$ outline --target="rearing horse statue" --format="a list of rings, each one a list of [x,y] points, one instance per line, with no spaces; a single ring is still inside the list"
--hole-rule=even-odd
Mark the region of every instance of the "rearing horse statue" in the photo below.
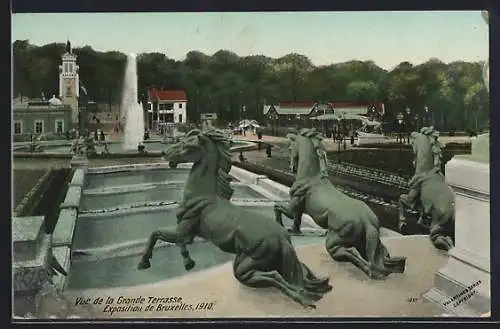
[[[212,129],[204,132],[197,130],[191,131],[181,140],[167,149],[165,156],[168,160],[177,163],[193,163],[184,190],[183,200],[177,213],[178,224],[176,230],[158,229],[150,235],[147,246],[141,258],[138,269],[149,268],[155,242],[159,240],[177,244],[181,249],[185,268],[188,270],[196,266],[185,246],[193,243],[194,237],[198,236],[212,243],[225,252],[235,254],[233,269],[235,278],[244,285],[251,287],[274,287],[305,307],[314,307],[314,302],[320,299],[332,289],[328,278],[318,279],[308,267],[299,260],[291,241],[290,234],[276,222],[256,213],[250,212],[231,203],[232,190],[228,173],[231,167],[231,155],[229,149],[229,141],[221,131]]]
[[[411,208],[416,210],[421,214],[419,222],[423,222],[425,217],[430,216],[430,239],[434,246],[438,249],[447,251],[453,247],[454,243],[454,235],[455,197],[453,190],[446,183],[445,178],[441,171],[442,146],[438,139],[440,133],[432,127],[423,127],[420,132],[412,132],[411,136],[411,140],[414,156],[415,173],[409,184],[409,193],[400,195],[399,206],[399,227],[401,231],[404,231],[408,223],[405,214],[405,208]]]
[[[326,241],[326,248],[331,257],[337,261],[349,261],[373,279],[382,279],[392,273],[404,273],[406,259],[402,257],[391,258],[386,248],[381,242],[378,219],[374,212],[362,201],[349,197],[333,186],[328,178],[326,155],[322,142],[323,138],[320,133],[313,129],[303,129],[298,133],[289,133],[291,156],[290,169],[296,173],[296,179],[290,190],[291,201],[287,204],[277,203],[275,207],[276,220],[282,225],[282,214],[294,220],[292,232],[300,233],[301,220],[303,213],[309,214],[319,226],[327,230]]]

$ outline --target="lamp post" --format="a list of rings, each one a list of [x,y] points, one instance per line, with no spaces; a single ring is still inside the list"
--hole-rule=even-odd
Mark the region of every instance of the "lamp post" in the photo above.
[[[397,136],[397,141],[400,141],[398,142],[403,143],[403,133],[402,135],[403,129],[403,123],[404,117],[403,113],[399,112],[396,116],[397,123],[398,127]]]
[[[244,105],[241,106],[242,119],[243,131],[243,135],[245,135],[246,134],[245,130],[246,130],[245,124],[245,120],[246,106]]]
[[[268,116],[269,119],[272,123],[272,135],[275,136],[276,136],[276,122],[278,118],[278,115],[274,112],[270,112]]]
[[[344,151],[346,149],[345,136],[344,137],[345,130],[345,126],[344,128],[345,123],[344,119],[345,119],[344,115],[347,113],[343,112],[342,112],[339,117],[338,128],[338,150],[340,153],[342,143],[344,147]]]
[[[420,122],[419,119],[420,119],[418,114],[415,114],[414,118],[415,122],[414,126],[416,131],[419,131],[420,126]]]
[[[374,120],[376,115],[376,107],[373,105],[372,104],[369,108],[368,113],[369,111],[369,118],[372,120]]]
[[[425,115],[424,120],[424,124],[427,126],[432,126],[433,124],[430,116],[431,114],[430,110],[428,106],[424,106],[424,111]]]
[[[410,137],[411,129],[410,124],[411,120],[410,119],[411,110],[408,106],[406,109],[405,123],[404,121],[404,123],[407,136],[407,144],[411,143],[410,142]]]
[[[200,117],[199,105],[200,101],[200,93],[199,89],[196,89],[196,113],[194,122],[199,122],[201,118]]]
[[[240,125],[243,119],[243,105],[242,94],[243,94],[242,90],[239,90],[238,94],[239,106],[239,121]]]

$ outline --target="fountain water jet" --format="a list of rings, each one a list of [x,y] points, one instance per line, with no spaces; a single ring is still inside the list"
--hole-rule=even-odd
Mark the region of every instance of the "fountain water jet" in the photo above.
[[[122,117],[125,121],[124,137],[123,142],[123,148],[128,150],[133,149],[137,149],[138,145],[142,144],[144,136],[144,121],[142,104],[137,102],[138,97],[137,68],[137,62],[135,54],[130,54],[127,59],[127,65],[125,74],[124,85],[121,104],[122,113]]]

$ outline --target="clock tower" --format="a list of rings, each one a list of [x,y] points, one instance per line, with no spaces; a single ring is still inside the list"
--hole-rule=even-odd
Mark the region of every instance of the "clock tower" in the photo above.
[[[68,40],[65,52],[62,56],[62,65],[59,66],[59,97],[64,105],[69,105],[72,109],[72,123],[73,127],[77,127],[79,120],[79,110],[78,106],[79,90],[79,75],[78,73],[79,67],[76,63],[77,56],[73,54],[70,42]]]

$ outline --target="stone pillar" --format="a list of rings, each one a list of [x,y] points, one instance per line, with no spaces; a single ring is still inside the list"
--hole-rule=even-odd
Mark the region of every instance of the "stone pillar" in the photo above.
[[[51,251],[51,243],[52,239],[51,235],[45,234],[44,216],[37,216],[33,217],[13,217],[12,222],[13,250],[13,303],[14,301],[13,315],[18,316],[24,316],[37,313],[37,307],[36,300],[38,295],[45,283],[49,282],[49,254]]]
[[[424,295],[425,298],[442,306],[446,313],[459,316],[474,317],[489,312],[491,307],[490,262],[490,198],[489,133],[478,137],[472,146],[472,155],[456,156],[446,164],[446,178],[449,185],[454,189],[456,198],[455,203],[455,247],[449,251],[449,259],[447,265],[438,271],[435,277],[434,287]]]
[[[434,287],[424,295],[425,298],[441,305],[447,313],[460,316],[481,316],[490,313],[491,308],[490,239],[490,197],[489,132],[478,137],[472,144],[471,155],[456,156],[446,164],[446,177],[448,184],[455,190],[455,247],[449,251],[449,259],[447,265],[438,271],[435,277]],[[483,70],[483,75],[485,86],[489,91],[489,68],[487,61]],[[488,24],[488,12],[483,10],[482,15]]]

